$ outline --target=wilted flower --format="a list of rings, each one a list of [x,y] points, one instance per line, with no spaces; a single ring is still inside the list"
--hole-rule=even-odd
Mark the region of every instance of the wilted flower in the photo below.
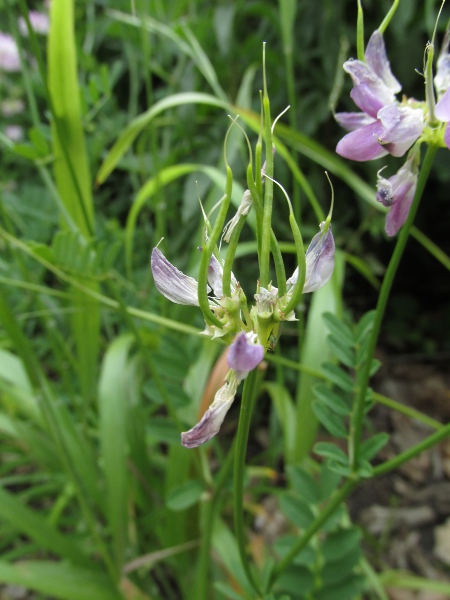
[[[406,220],[408,216],[411,204],[413,200],[417,184],[417,174],[416,157],[413,153],[396,174],[388,179],[382,177],[379,170],[378,176],[377,191],[376,199],[385,206],[390,208],[386,218],[385,229],[387,236],[394,236],[402,226]]]
[[[217,434],[230,407],[234,400],[239,383],[261,362],[264,356],[264,348],[258,341],[256,334],[252,332],[240,332],[233,343],[229,347],[227,359],[230,370],[227,377],[227,381],[217,392],[213,402],[203,416],[199,423],[190,430],[181,434],[182,445],[188,448],[197,447],[209,440]]]
[[[20,71],[21,68],[20,63],[19,51],[16,42],[12,36],[0,32],[0,70],[11,72]]]
[[[365,161],[375,159],[390,153],[395,156],[402,156],[421,135],[424,125],[423,109],[412,106],[416,102],[406,102],[398,103],[395,96],[401,90],[401,86],[392,74],[382,35],[378,30],[372,34],[365,52],[365,62],[358,60],[349,60],[344,63],[344,69],[352,77],[354,86],[350,96],[363,113],[338,113],[334,116],[340,125],[350,131],[337,145],[336,152],[344,157],[357,161]]]
[[[330,224],[327,230],[323,232],[325,222],[320,223],[320,230],[313,238],[310,243],[306,252],[306,270],[305,283],[303,289],[303,293],[307,293],[316,291],[325,285],[331,277],[334,269],[334,263],[335,245]],[[287,280],[288,292],[295,286],[298,278],[298,266],[292,276]]]
[[[32,28],[36,33],[44,35],[48,33],[49,29],[49,18],[47,14],[36,11],[29,11],[28,15],[30,22]],[[19,30],[22,35],[28,35],[28,30],[26,22],[24,17],[19,17]]]

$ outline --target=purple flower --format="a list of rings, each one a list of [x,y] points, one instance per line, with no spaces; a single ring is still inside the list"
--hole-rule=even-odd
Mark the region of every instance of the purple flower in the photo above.
[[[349,60],[344,63],[344,69],[352,78],[354,85],[350,95],[355,103],[363,112],[359,113],[337,113],[335,117],[339,124],[350,132],[337,145],[336,152],[344,157],[357,161],[365,161],[375,159],[390,153],[395,156],[402,156],[418,138],[422,132],[424,125],[423,111],[406,104],[399,104],[395,96],[402,88],[391,72],[382,35],[379,31],[375,31],[370,38],[365,54],[365,62],[358,60]]]
[[[413,200],[417,184],[417,176],[416,157],[413,153],[396,174],[388,179],[381,177],[379,171],[378,176],[376,199],[385,206],[390,208],[386,217],[385,228],[386,234],[391,237],[395,235],[405,222],[408,216],[411,204]]]
[[[334,269],[334,261],[335,245],[330,224],[327,230],[323,233],[324,221],[320,225],[320,230],[313,238],[306,252],[306,272],[303,293],[307,293],[316,291],[325,285],[331,277]],[[292,276],[287,280],[288,292],[292,290],[296,283],[298,278],[298,266]]]
[[[0,33],[0,70],[11,72],[20,71],[21,68],[18,47],[13,37],[8,34]]]
[[[229,347],[227,359],[229,367],[235,371],[238,381],[243,380],[262,360],[264,356],[264,347],[258,343],[256,334],[252,332],[240,332],[234,341]]]

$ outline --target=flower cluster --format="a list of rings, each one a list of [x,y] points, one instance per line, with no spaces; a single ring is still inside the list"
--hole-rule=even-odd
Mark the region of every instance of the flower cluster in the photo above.
[[[244,292],[232,273],[231,276],[231,297],[223,295],[223,280],[224,264],[220,257],[213,254],[209,263],[207,276],[208,284],[208,301],[210,310],[219,321],[220,326],[208,322],[204,333],[213,337],[220,337],[227,343],[231,342],[227,356],[229,370],[224,384],[217,392],[213,402],[197,425],[187,432],[182,433],[182,444],[189,448],[199,446],[216,435],[233,401],[240,383],[263,359],[267,349],[272,348],[281,322],[296,319],[293,311],[285,312],[291,298],[299,276],[298,267],[286,283],[286,294],[280,297],[278,288],[270,284],[267,289],[258,284],[254,307],[249,310]],[[174,303],[200,307],[198,282],[180,271],[170,263],[156,246],[152,251],[151,266],[155,285],[159,292]],[[306,254],[306,268],[303,292],[311,292],[317,290],[327,283],[333,272],[335,247],[330,223],[323,222],[308,248]]]
[[[350,132],[341,139],[336,148],[336,152],[346,158],[358,161],[368,161],[390,154],[396,157],[401,157],[412,147],[406,162],[393,177],[388,179],[378,176],[377,201],[390,208],[386,220],[386,232],[389,237],[395,235],[406,220],[415,192],[417,181],[420,143],[425,139],[430,140],[437,145],[446,145],[450,150],[450,127],[442,124],[450,122],[450,59],[447,43],[437,63],[438,68],[434,83],[438,99],[436,106],[434,96],[423,102],[404,96],[399,101],[396,96],[401,90],[401,86],[392,73],[382,34],[377,30],[372,34],[365,51],[364,60],[349,60],[344,63],[344,70],[351,76],[354,85],[350,95],[355,104],[363,112],[342,112],[335,115],[337,122]]]

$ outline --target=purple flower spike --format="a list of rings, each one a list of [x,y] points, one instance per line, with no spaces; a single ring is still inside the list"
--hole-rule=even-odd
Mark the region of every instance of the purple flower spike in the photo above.
[[[417,169],[414,164],[415,160],[414,154],[406,162],[400,170],[393,176],[388,179],[383,178],[378,174],[377,194],[376,199],[384,205],[390,208],[386,218],[385,227],[386,234],[391,237],[395,235],[406,221],[415,192],[417,184]]]
[[[230,345],[227,359],[229,367],[235,371],[237,380],[241,381],[263,360],[264,354],[264,348],[261,344],[257,343],[257,337],[255,333],[251,332],[247,333],[241,332],[237,336],[234,342]]]
[[[184,274],[168,261],[159,249],[155,247],[152,252],[151,259],[151,267],[155,285],[159,292],[174,303],[185,305],[199,306],[198,299],[198,284],[196,280]]]
[[[197,447],[208,441],[217,434],[234,399],[238,384],[237,379],[233,379],[223,385],[217,392],[213,402],[203,416],[199,423],[189,431],[181,433],[181,442],[184,447],[189,448]]]

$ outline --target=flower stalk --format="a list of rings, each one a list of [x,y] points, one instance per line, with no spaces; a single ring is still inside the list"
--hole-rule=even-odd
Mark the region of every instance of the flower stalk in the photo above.
[[[392,256],[385,274],[378,299],[373,326],[369,339],[366,354],[366,358],[355,393],[355,402],[351,420],[349,443],[349,449],[352,471],[356,474],[359,468],[360,449],[362,436],[366,394],[369,382],[370,372],[382,321],[394,279],[408,239],[410,230],[414,220],[431,168],[437,147],[429,146],[425,155],[419,176],[416,190],[409,214],[405,223],[401,230]]]

